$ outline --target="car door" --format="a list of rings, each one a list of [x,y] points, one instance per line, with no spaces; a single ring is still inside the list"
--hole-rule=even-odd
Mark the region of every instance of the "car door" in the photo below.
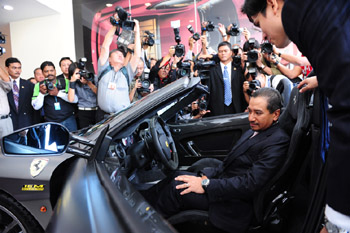
[[[216,158],[221,160],[230,152],[237,141],[245,131],[249,129],[248,113],[241,113],[239,114],[232,114],[198,119],[184,120],[173,123],[168,122],[168,125],[171,130],[172,135],[176,144],[177,149],[181,166],[187,166],[202,158]]]

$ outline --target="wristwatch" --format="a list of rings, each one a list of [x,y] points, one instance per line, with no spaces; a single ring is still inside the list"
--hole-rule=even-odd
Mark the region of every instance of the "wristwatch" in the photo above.
[[[340,228],[334,224],[330,222],[326,217],[325,219],[325,228],[327,229],[328,233],[350,233],[350,231],[346,230],[347,229]]]
[[[201,182],[201,184],[204,190],[206,191],[209,184],[210,184],[210,180],[208,179],[203,179]]]
[[[263,63],[261,67],[258,67],[262,70],[266,67]]]

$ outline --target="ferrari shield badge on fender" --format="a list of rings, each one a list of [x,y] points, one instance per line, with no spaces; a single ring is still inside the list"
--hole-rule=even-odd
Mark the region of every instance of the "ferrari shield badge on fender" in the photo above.
[[[33,160],[30,166],[30,173],[33,178],[34,178],[40,174],[46,166],[48,163],[49,159],[45,158],[37,158]]]

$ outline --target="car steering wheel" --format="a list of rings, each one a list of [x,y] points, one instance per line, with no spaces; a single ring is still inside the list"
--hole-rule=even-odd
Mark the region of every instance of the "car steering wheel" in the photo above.
[[[151,119],[150,124],[150,130],[155,148],[159,156],[161,161],[164,165],[167,168],[171,170],[176,170],[178,166],[178,154],[176,149],[174,140],[173,139],[169,128],[166,124],[159,116],[156,116]]]

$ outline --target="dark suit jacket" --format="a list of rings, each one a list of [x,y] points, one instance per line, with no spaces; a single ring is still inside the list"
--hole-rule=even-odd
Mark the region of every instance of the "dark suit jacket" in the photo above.
[[[22,79],[20,80],[19,93],[19,100],[18,113],[15,106],[13,95],[13,91],[12,90],[7,94],[10,108],[10,112],[14,130],[29,126],[33,124],[33,118],[34,110],[31,104],[31,102],[33,94],[34,85],[29,81]]]
[[[328,0],[286,0],[282,12],[282,21],[285,31],[290,39],[297,45],[299,49],[309,60],[317,75],[319,88],[327,96],[332,107],[327,113],[328,118],[332,125],[330,128],[330,149],[327,158],[328,167],[327,188],[327,203],[334,209],[346,215],[350,216],[350,181],[348,171],[350,164],[350,158],[349,154],[350,150],[350,93],[349,89],[350,77],[350,47],[349,43],[350,39],[350,0],[344,0],[330,1]]]
[[[290,137],[276,124],[266,130],[249,139],[254,134],[252,130],[247,131],[236,144],[232,151],[219,167],[203,169],[203,173],[210,179],[210,184],[207,188],[206,192],[209,200],[209,217],[212,223],[217,226],[230,232],[244,232],[251,222],[253,215],[253,206],[252,204],[253,198],[259,191],[276,172],[283,161],[287,153]]]
[[[208,81],[208,85],[210,93],[208,100],[208,108],[211,112],[206,116],[214,116],[221,115],[225,114],[224,109],[224,87],[223,72],[219,63],[214,67],[210,71],[210,77]],[[244,76],[241,67],[234,67],[232,63],[231,76],[232,102],[233,113],[239,113],[244,111],[247,106],[247,104],[244,98],[243,89]]]

